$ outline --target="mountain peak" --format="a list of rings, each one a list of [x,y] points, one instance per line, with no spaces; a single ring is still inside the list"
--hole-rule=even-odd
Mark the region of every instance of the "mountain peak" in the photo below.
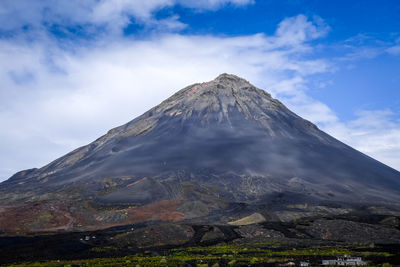
[[[246,80],[235,75],[223,73],[213,80],[206,82],[191,85],[179,91],[156,107],[152,110],[151,114],[167,114],[180,115],[185,122],[189,118],[196,118],[203,123],[210,122],[230,122],[231,116],[236,116],[240,113],[247,119],[257,120],[261,118],[266,121],[271,111],[286,110],[285,106],[277,100],[272,98],[271,95],[264,91],[255,87]]]
[[[183,102],[192,104],[202,102],[201,106],[212,103],[209,102],[217,102],[221,106],[226,105],[229,101],[232,105],[236,105],[243,101],[246,102],[252,102],[256,101],[258,106],[262,102],[272,102],[284,106],[277,100],[272,98],[270,94],[263,90],[257,88],[246,80],[238,76],[231,74],[224,73],[221,74],[213,80],[206,82],[193,84],[179,91],[162,103],[172,102],[176,103],[179,102]]]
[[[250,83],[246,80],[245,79],[233,74],[223,73],[214,79],[214,81],[222,82],[227,81],[236,81],[236,82],[240,81],[244,81],[248,83]]]
[[[224,74],[221,74],[213,80],[209,82],[203,83],[205,85],[204,88],[206,90],[219,90],[223,89],[228,90],[231,92],[235,92],[244,89],[254,89],[255,87],[249,82],[243,78],[240,77],[232,74],[222,73]]]
[[[228,91],[229,94],[239,93],[244,94],[251,92],[257,92],[257,94],[262,94],[267,97],[270,98],[271,96],[263,90],[261,90],[257,88],[248,81],[245,79],[235,75],[231,74],[223,73],[217,77],[213,80],[207,83],[205,83],[205,89],[218,90],[224,90]]]

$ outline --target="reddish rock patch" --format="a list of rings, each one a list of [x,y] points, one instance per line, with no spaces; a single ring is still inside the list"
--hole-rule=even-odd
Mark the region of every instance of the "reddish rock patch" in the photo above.
[[[151,220],[155,220],[171,222],[175,222],[183,220],[185,217],[185,215],[177,210],[177,209],[181,202],[180,200],[165,200],[153,203],[140,207],[132,208],[128,209],[128,213],[132,216],[125,222],[128,223],[134,223],[146,221]]]
[[[69,212],[69,208],[68,204],[47,202],[23,205],[5,206],[0,206],[0,232],[8,234],[24,234],[38,232],[52,232],[73,230],[74,226],[78,226],[78,229],[95,230],[116,226],[153,220],[169,222],[175,222],[183,220],[186,216],[181,212],[176,210],[182,201],[176,200],[165,200],[138,207],[129,208],[123,211],[128,215],[126,219],[113,223],[102,223],[94,220],[99,213],[96,209],[86,207],[81,211],[73,214]],[[121,213],[121,210],[110,210],[109,213]],[[91,222],[86,221],[89,219]]]
[[[74,220],[71,214],[67,210],[66,205],[58,203],[35,203],[35,204],[4,206],[0,207],[0,230],[7,233],[14,233],[19,234],[31,232],[53,232],[61,230],[67,230],[72,227]]]

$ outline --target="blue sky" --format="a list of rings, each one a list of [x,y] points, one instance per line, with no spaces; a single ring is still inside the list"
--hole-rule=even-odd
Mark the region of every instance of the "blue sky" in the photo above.
[[[350,5],[349,1],[285,0],[287,1],[256,1],[255,3],[242,8],[229,7],[213,12],[191,12],[187,9],[179,7],[160,11],[161,14],[178,14],[183,22],[189,25],[183,32],[187,34],[212,34],[234,36],[262,33],[272,35],[276,29],[276,25],[286,18],[303,14],[308,17],[319,16],[331,27],[331,31],[321,40],[317,43],[326,46],[319,56],[328,57],[340,57],[360,48],[370,49],[371,56],[367,55],[352,63],[337,63],[339,68],[335,73],[318,78],[325,81],[334,79],[335,83],[322,89],[311,85],[309,94],[332,107],[339,116],[344,119],[353,119],[356,111],[360,109],[378,109],[385,108],[400,111],[400,62],[399,57],[384,55],[371,59],[374,50],[390,45],[400,37],[400,1],[353,1]],[[345,49],[346,45],[353,45],[353,49]]]
[[[238,0],[157,0],[139,1],[118,0],[56,1],[2,0],[0,5],[0,118],[2,129],[0,133],[0,181],[23,169],[42,166],[70,151],[92,141],[109,130],[134,118],[188,84],[210,80],[224,72],[237,74],[271,93],[298,114],[315,123],[326,132],[361,151],[399,170],[400,160],[400,2],[384,0],[334,1],[292,0],[280,1]]]

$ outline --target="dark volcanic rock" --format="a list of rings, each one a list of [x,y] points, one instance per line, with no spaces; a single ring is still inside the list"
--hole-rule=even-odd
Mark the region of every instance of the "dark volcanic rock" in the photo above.
[[[212,241],[219,240],[223,239],[225,237],[223,232],[217,227],[211,227],[210,231],[206,232],[202,237],[200,242],[205,243]]]
[[[313,238],[327,240],[340,241],[350,243],[358,243],[362,244],[373,243],[386,244],[384,243],[393,244],[400,244],[400,231],[392,227],[385,227],[383,226],[356,222],[344,220],[330,220],[320,219],[305,227],[306,230]]]
[[[112,243],[118,247],[122,247],[130,245],[140,248],[153,247],[169,245],[180,245],[184,244],[190,240],[194,235],[194,231],[192,227],[184,225],[166,224],[167,225],[151,226],[147,227],[117,235],[114,237]]]
[[[7,218],[9,208],[13,206],[56,201],[66,203],[71,222],[65,230],[82,229],[89,227],[106,227],[105,223],[112,212],[120,213],[121,221],[114,224],[139,221],[128,217],[140,210],[143,220],[158,220],[162,218],[169,221],[197,218],[197,221],[207,220],[224,221],[217,214],[229,215],[231,203],[244,203],[249,207],[253,205],[264,206],[263,210],[242,210],[238,213],[247,216],[255,212],[266,214],[271,210],[282,210],[291,205],[350,207],[356,205],[378,204],[382,206],[400,202],[400,173],[338,141],[320,130],[316,126],[296,115],[267,93],[255,87],[245,80],[233,75],[223,74],[212,81],[188,86],[134,120],[112,130],[89,145],[79,148],[43,167],[18,173],[8,180],[0,184],[0,218]],[[153,207],[163,202],[175,215],[169,218]],[[37,215],[51,217],[54,212],[50,210]],[[7,227],[6,231],[15,231]]]

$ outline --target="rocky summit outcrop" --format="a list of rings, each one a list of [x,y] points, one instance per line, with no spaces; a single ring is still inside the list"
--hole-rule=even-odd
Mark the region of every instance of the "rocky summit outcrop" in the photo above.
[[[320,130],[312,123],[299,117],[265,91],[255,87],[245,80],[234,75],[222,74],[212,81],[188,86],[134,120],[112,130],[89,145],[79,148],[41,168],[19,172],[0,185],[0,230],[25,232],[34,231],[97,229],[117,225],[150,221],[169,221],[216,222],[224,224],[240,221],[254,214],[266,221],[288,219],[319,214],[343,214],[360,207],[368,211],[387,209],[389,213],[398,209],[400,201],[400,173],[344,144]]]

